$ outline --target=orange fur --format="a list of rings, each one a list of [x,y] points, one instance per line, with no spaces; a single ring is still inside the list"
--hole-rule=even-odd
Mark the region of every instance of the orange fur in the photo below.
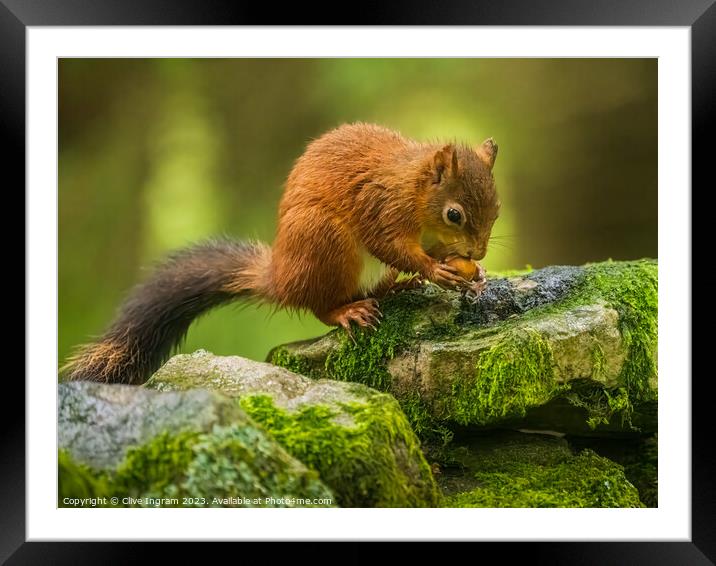
[[[94,381],[111,383],[121,381],[121,375],[127,364],[127,352],[124,344],[107,341],[101,341],[96,343],[84,345],[73,354],[59,372],[64,373],[80,362],[88,375],[92,375]],[[73,379],[74,375],[70,373],[68,378]]]
[[[310,310],[323,322],[350,330],[352,323],[373,328],[381,317],[376,299],[391,291],[416,285],[417,279],[396,283],[398,272],[410,273],[452,289],[467,284],[456,269],[441,261],[450,255],[482,259],[499,206],[491,171],[498,148],[490,139],[476,149],[465,146],[415,142],[381,126],[360,123],[341,126],[312,142],[290,172],[279,208],[278,229],[274,245],[224,239],[208,241],[177,252],[157,268],[151,277],[131,291],[115,320],[97,343],[80,347],[63,370],[70,378],[112,382],[141,383],[162,363],[181,340],[194,319],[213,308],[237,299],[266,302],[287,310]],[[360,282],[365,250],[390,268],[373,289],[361,290]],[[427,234],[438,239],[428,255],[421,242]]]
[[[468,148],[416,142],[380,126],[358,123],[340,127],[327,133],[310,144],[289,175],[279,209],[278,233],[273,246],[270,280],[271,293],[282,306],[310,309],[319,317],[354,300],[357,294],[361,267],[360,250],[362,246],[385,264],[400,271],[418,273],[428,280],[433,280],[436,260],[428,256],[421,246],[420,237],[425,230],[435,231],[445,240],[455,239],[451,246],[469,245],[483,255],[498,208],[491,171],[480,153]],[[476,229],[453,234],[441,218],[444,187],[435,187],[433,183],[436,167],[458,176],[451,188],[451,197],[465,201]]]

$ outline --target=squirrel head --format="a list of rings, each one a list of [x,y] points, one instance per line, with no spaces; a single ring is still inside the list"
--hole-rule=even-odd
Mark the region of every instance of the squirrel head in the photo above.
[[[498,216],[500,205],[492,172],[498,148],[493,138],[489,138],[476,149],[449,144],[436,151],[428,160],[424,175],[427,215],[426,223],[423,227],[424,234],[434,242],[428,253],[442,259],[448,255],[454,254],[477,260],[485,256],[492,227]]]

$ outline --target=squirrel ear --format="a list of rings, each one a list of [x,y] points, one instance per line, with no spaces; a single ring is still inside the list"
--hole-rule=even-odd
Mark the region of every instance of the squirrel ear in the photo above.
[[[476,150],[478,157],[491,169],[493,168],[495,161],[498,149],[498,147],[493,138],[490,137],[481,144]]]
[[[434,154],[432,162],[433,180],[433,184],[438,184],[446,174],[451,177],[457,176],[458,170],[457,152],[453,144],[445,146]]]

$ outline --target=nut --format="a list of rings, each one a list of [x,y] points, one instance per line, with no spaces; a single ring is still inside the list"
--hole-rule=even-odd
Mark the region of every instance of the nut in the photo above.
[[[452,255],[454,256],[448,256],[444,261],[449,265],[457,269],[461,277],[462,277],[468,281],[472,281],[476,275],[481,271],[479,264],[475,261],[464,257]]]

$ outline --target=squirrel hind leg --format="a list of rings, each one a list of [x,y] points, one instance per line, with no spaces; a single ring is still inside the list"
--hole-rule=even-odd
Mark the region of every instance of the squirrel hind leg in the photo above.
[[[375,330],[382,317],[377,299],[369,298],[355,301],[341,306],[325,313],[316,313],[318,318],[327,325],[343,327],[352,339],[354,340],[351,325],[351,321],[362,328],[370,328]]]

